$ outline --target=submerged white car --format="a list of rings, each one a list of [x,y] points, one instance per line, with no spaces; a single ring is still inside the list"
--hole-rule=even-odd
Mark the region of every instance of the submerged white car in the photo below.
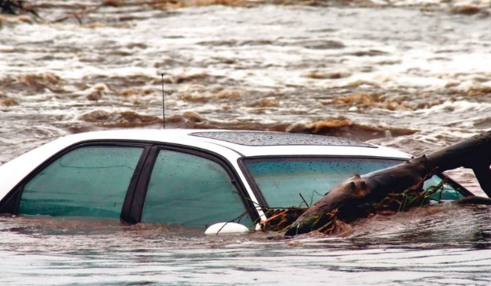
[[[258,222],[266,219],[266,209],[296,206],[304,206],[314,203],[333,187],[355,173],[361,174],[398,164],[412,157],[407,154],[393,149],[345,139],[313,135],[270,132],[207,130],[176,130],[128,130],[89,132],[63,137],[27,153],[5,164],[0,167],[0,213],[19,215],[82,216],[115,218],[130,224],[145,222],[168,224],[179,224],[190,227],[207,227],[215,223],[236,221],[250,229],[256,228]],[[438,200],[452,200],[473,194],[449,179],[449,183],[439,195]],[[435,176],[425,184],[439,184],[441,177]]]

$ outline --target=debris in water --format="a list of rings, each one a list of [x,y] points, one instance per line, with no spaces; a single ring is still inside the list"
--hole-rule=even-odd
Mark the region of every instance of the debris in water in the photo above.
[[[491,163],[491,131],[484,133],[461,142],[420,157],[409,160],[404,163],[363,175],[355,175],[336,186],[315,204],[303,213],[292,225],[284,235],[290,236],[305,233],[315,230],[326,221],[326,214],[334,213],[339,211],[344,217],[357,217],[360,213],[359,205],[370,204],[369,209],[373,209],[374,206],[384,213],[403,210],[414,203],[423,205],[427,203],[428,196],[435,194],[441,186],[430,190],[421,191],[424,181],[430,178],[435,174],[460,167],[464,167],[472,169],[483,191],[491,198],[491,171],[489,167]],[[468,196],[455,201],[462,204],[470,203],[491,204],[491,199]],[[383,200],[379,203],[373,206],[372,201],[379,201]]]
[[[0,0],[0,13],[4,14],[8,14],[15,15],[20,13],[27,12],[32,14],[38,18],[40,18],[36,11],[30,6],[29,5],[25,5],[25,1],[21,0]]]
[[[460,6],[453,7],[452,12],[456,14],[473,15],[477,14],[483,11],[480,7],[473,5],[458,5]]]
[[[302,75],[302,77],[317,79],[338,79],[345,78],[351,76],[351,73],[349,72],[344,71],[340,71],[322,72],[315,71]]]

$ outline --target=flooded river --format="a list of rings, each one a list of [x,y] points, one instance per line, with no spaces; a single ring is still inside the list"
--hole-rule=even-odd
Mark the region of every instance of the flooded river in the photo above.
[[[96,6],[100,1],[34,1],[40,18],[27,14],[12,16],[0,15],[0,164],[46,142],[70,133],[119,128],[162,128],[162,79],[165,84],[166,124],[168,128],[212,128],[270,130],[343,136],[397,148],[418,155],[437,149],[491,128],[491,9],[489,0],[459,1],[351,1],[259,2],[190,0],[185,2],[141,1],[106,1],[112,5]],[[122,226],[116,221],[90,221],[42,218],[0,218],[0,282],[5,285],[140,284],[269,285],[273,284],[430,285],[489,285],[491,281],[490,253],[491,217],[489,208],[462,208],[444,207],[436,210],[416,210],[390,217],[377,217],[356,223],[349,232],[333,237],[306,236],[293,240],[278,239],[274,233],[227,237],[204,237],[201,230],[170,228],[159,225]],[[455,170],[452,176],[480,195],[478,185],[467,170]],[[128,5],[137,2],[148,2],[144,5]],[[220,2],[228,5],[207,5]]]
[[[0,279],[4,285],[238,285],[477,285],[489,285],[491,281],[491,251],[490,247],[491,225],[490,209],[446,207],[438,210],[415,210],[392,217],[377,217],[354,224],[348,236],[325,237],[318,235],[306,235],[290,240],[281,239],[276,233],[257,233],[239,236],[203,236],[203,230],[186,229],[148,224],[121,226],[118,221],[86,221],[79,219],[29,218],[2,218],[0,225],[0,264],[2,268]]]

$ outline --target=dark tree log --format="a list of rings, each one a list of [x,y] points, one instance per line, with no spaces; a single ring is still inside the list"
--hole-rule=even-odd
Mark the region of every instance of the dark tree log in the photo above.
[[[472,168],[484,192],[491,198],[491,172],[490,168],[491,162],[491,131],[482,134],[423,156],[409,160],[401,164],[360,176],[356,175],[346,180],[334,188],[296,220],[284,235],[291,236],[309,232],[316,229],[324,223],[323,218],[326,214],[342,208],[348,211],[354,211],[356,206],[360,204],[383,199],[390,193],[401,193],[410,188],[421,188],[423,182],[434,174],[460,167]],[[480,202],[489,204],[491,200],[485,198],[471,200],[463,197],[458,203]]]
[[[2,13],[15,15],[17,11],[22,10],[22,1],[16,0],[0,0],[0,12]]]
[[[10,14],[14,15],[20,12],[27,12],[31,13],[38,18],[40,18],[36,11],[30,6],[23,3],[26,1],[20,0],[0,0],[0,13],[6,14]]]

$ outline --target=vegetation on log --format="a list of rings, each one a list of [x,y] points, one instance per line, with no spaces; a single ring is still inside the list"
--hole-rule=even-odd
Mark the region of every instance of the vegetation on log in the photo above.
[[[292,236],[317,230],[325,233],[324,225],[331,224],[334,216],[353,217],[359,216],[363,211],[363,206],[370,205],[369,209],[371,213],[380,201],[379,205],[387,205],[383,210],[394,211],[389,205],[399,202],[393,206],[400,208],[403,202],[407,202],[408,194],[412,197],[411,201],[420,204],[424,204],[427,197],[434,194],[435,190],[422,190],[424,180],[431,178],[435,174],[460,167],[471,168],[476,176],[484,192],[491,197],[491,131],[487,132],[429,154],[410,160],[398,165],[363,175],[354,175],[334,188],[315,204],[308,209],[287,229],[285,236]],[[460,203],[491,204],[491,198],[463,197],[455,202]]]

